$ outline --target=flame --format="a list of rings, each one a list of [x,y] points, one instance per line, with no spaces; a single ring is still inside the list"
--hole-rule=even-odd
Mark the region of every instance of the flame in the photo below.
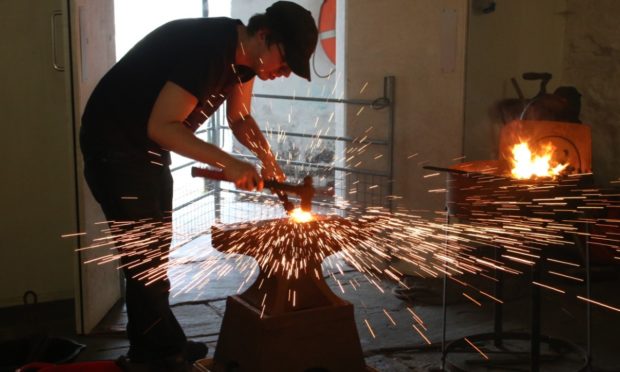
[[[308,222],[313,220],[314,218],[311,212],[304,211],[300,208],[296,208],[290,212],[290,216],[291,218],[294,222],[303,223]]]
[[[512,150],[514,167],[511,171],[512,176],[517,179],[529,179],[535,177],[554,177],[560,174],[569,164],[559,164],[552,166],[551,162],[552,155],[555,149],[551,144],[547,144],[538,154],[533,154],[528,145],[527,142],[522,142],[513,146]]]

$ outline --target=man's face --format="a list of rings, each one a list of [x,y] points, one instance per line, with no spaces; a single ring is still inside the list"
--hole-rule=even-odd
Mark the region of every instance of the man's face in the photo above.
[[[284,49],[281,43],[273,43],[267,46],[266,39],[264,39],[264,50],[259,57],[257,69],[257,76],[262,80],[272,80],[282,76],[287,77],[290,75],[291,71],[286,61]]]

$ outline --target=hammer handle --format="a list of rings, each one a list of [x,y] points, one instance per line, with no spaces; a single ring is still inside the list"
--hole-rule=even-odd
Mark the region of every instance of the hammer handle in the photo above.
[[[224,171],[197,167],[191,167],[191,173],[192,177],[200,177],[218,181],[230,181],[225,178]],[[264,187],[269,188],[279,189],[283,191],[294,191],[297,186],[295,185],[290,185],[278,182],[274,180],[264,180]]]
[[[272,190],[278,197],[283,203],[286,211],[290,211],[294,208],[293,204],[289,201],[285,189],[294,188],[295,186],[280,183],[274,180],[264,180],[264,186]],[[223,170],[216,170],[197,167],[191,167],[191,173],[192,177],[200,177],[207,178],[212,180],[221,181],[230,181],[225,178]]]
[[[224,171],[222,170],[216,170],[204,168],[196,167],[191,167],[191,173],[192,177],[199,177],[206,178],[217,181],[230,181],[225,178]],[[265,180],[264,183],[265,187],[270,188],[277,188],[279,184],[277,181],[271,180]]]

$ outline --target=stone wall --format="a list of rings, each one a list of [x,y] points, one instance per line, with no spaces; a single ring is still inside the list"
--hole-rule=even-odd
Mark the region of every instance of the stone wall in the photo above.
[[[600,186],[620,177],[620,20],[620,0],[596,0],[592,1],[568,0],[567,8],[564,67],[564,79],[579,89],[582,94],[581,120],[592,125],[593,145],[593,168],[597,182]]]
[[[510,79],[515,77],[525,97],[530,98],[537,94],[540,83],[522,80],[523,72],[547,72],[554,75],[547,89],[552,92],[558,85],[574,85],[570,81],[563,83],[563,52],[566,16],[566,0],[497,0],[495,11],[488,13],[483,13],[471,8],[468,27],[467,50],[464,146],[465,161],[496,159],[498,155],[499,133],[503,123],[490,112],[495,104],[505,99],[517,99],[518,95],[511,83]]]

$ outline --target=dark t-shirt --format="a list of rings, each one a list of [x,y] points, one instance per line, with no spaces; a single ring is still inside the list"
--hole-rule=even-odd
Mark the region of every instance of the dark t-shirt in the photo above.
[[[165,83],[170,80],[198,98],[198,103],[184,123],[195,131],[221,105],[236,84],[250,80],[255,74],[247,67],[233,65],[237,43],[237,25],[243,24],[238,20],[223,18],[198,18],[172,21],[154,30],[131,49],[100,81],[90,97],[82,118],[81,137],[82,151],[86,160],[109,159],[147,161],[151,160],[169,164],[169,154],[147,137],[147,123],[154,103]]]

